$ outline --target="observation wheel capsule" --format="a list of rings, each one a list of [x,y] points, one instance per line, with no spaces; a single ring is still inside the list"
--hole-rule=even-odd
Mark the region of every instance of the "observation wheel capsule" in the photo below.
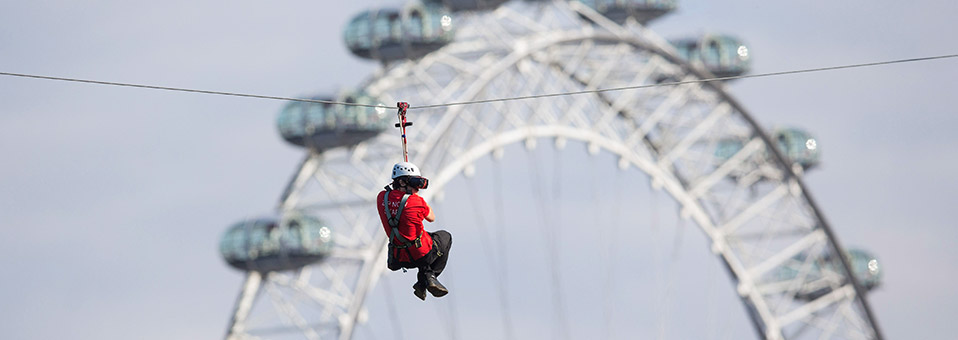
[[[576,0],[587,6],[611,20],[621,25],[625,23],[627,19],[632,18],[644,25],[651,21],[671,12],[677,7],[677,0]]]
[[[462,11],[468,11],[489,10],[494,9],[503,3],[507,2],[509,0],[425,0],[426,3],[435,4],[444,6],[455,12]]]
[[[816,140],[811,134],[804,130],[792,127],[776,128],[770,136],[773,142],[785,158],[797,165],[801,166],[802,170],[808,170],[817,166],[820,162],[820,151]],[[723,161],[727,160],[740,151],[743,147],[746,141],[742,139],[724,139],[717,142],[714,154],[718,158]]]
[[[220,244],[220,253],[229,265],[239,270],[264,272],[290,270],[296,269],[320,261],[329,255],[332,243],[330,229],[319,219],[304,215],[297,215],[281,219],[265,217],[238,222],[229,227],[222,237]]]
[[[751,59],[748,47],[737,38],[729,35],[713,34],[708,34],[697,38],[690,38],[674,40],[670,42],[676,49],[681,57],[693,64],[704,68],[717,77],[729,77],[742,75],[750,71]]]
[[[333,148],[354,145],[374,137],[390,126],[391,122],[384,108],[375,108],[363,106],[350,106],[337,104],[302,102],[294,101],[287,104],[281,111],[277,119],[277,126],[284,140],[292,144],[318,151],[327,150]],[[362,91],[344,93],[336,98],[321,95],[308,98],[315,100],[330,101],[368,105],[383,105],[378,100]]]
[[[376,9],[362,12],[351,19],[344,30],[344,41],[351,52],[358,57],[386,62],[420,58],[442,47],[454,39],[452,20],[448,10],[441,5],[429,2],[413,2],[401,9]]]
[[[876,257],[867,251],[860,249],[849,249],[846,255],[850,263],[853,274],[856,278],[866,289],[870,290],[880,286],[883,273],[880,265]]]
[[[796,297],[805,300],[814,300],[831,292],[831,288],[848,283],[844,281],[837,282],[836,278],[843,276],[832,274],[842,272],[842,264],[832,256],[825,256],[816,261],[808,261],[809,253],[802,253],[795,256],[788,262],[772,273],[781,281],[792,280],[801,275],[806,283],[800,290]],[[854,278],[868,291],[880,286],[882,274],[878,261],[871,253],[860,249],[847,249],[844,256],[849,262]]]
[[[817,140],[804,130],[796,128],[781,128],[774,131],[772,137],[786,158],[799,165],[805,170],[811,169],[820,163],[820,151],[818,147]]]

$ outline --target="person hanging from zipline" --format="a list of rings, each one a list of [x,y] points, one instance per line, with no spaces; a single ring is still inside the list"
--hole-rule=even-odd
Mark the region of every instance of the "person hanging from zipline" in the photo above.
[[[429,233],[424,230],[423,220],[435,222],[435,215],[430,206],[417,193],[428,186],[428,180],[422,176],[417,166],[408,162],[400,162],[393,166],[391,187],[387,185],[377,198],[377,205],[383,226],[389,240],[387,259],[387,267],[393,271],[408,268],[418,268],[417,282],[413,285],[414,295],[420,299],[425,301],[427,291],[435,297],[442,297],[449,291],[437,279],[446,266],[452,241],[452,235],[444,229]]]
[[[413,125],[406,120],[406,111],[409,107],[409,103],[397,102],[399,122],[395,126],[401,129],[403,157],[404,161],[393,165],[391,187],[387,185],[377,198],[377,206],[388,242],[387,267],[392,271],[418,268],[417,281],[413,286],[415,296],[424,301],[427,291],[435,297],[441,297],[448,294],[448,290],[437,280],[446,266],[452,241],[452,235],[443,229],[433,232],[425,232],[423,224],[424,219],[430,222],[435,222],[435,214],[423,198],[417,195],[418,191],[428,187],[428,180],[422,176],[417,166],[409,162],[406,141],[406,127]]]

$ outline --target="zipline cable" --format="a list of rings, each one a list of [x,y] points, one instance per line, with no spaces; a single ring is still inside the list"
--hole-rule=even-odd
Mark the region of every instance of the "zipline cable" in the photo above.
[[[495,102],[511,101],[529,99],[543,98],[584,94],[610,92],[641,89],[670,86],[721,81],[750,78],[766,77],[806,73],[845,69],[884,65],[900,63],[915,62],[958,57],[958,54],[946,55],[904,59],[867,63],[836,66],[797,70],[766,73],[761,74],[719,77],[684,81],[666,82],[655,84],[638,85],[601,89],[576,91],[534,95],[478,100],[419,106],[409,108],[412,109],[424,109]]]
[[[702,79],[620,87],[601,89],[564,92],[522,96],[447,103],[418,106],[410,106],[408,110],[437,108],[453,106],[477,104],[563,96],[642,89],[690,84],[753,78],[778,76],[866,67],[954,58],[958,57],[958,54],[943,55],[844,65],[747,75],[708,78]],[[137,88],[229,96],[276,100],[364,107],[383,109],[399,109],[395,106],[391,106],[309,99],[239,93],[159,86],[72,78],[5,72],[0,72],[0,76],[7,76],[83,83]]]
[[[103,81],[84,79],[69,78],[17,73],[0,72],[1,76],[8,76],[72,82],[126,87],[183,92],[217,95],[264,99],[326,104],[366,107],[384,109],[399,109],[395,106],[374,105],[368,104],[340,102],[323,100],[298,98],[274,96],[228,92],[171,87]]]

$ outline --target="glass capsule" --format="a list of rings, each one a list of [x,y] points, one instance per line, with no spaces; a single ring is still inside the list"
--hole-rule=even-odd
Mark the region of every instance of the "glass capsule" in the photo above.
[[[440,4],[414,2],[400,9],[378,9],[364,11],[352,18],[344,30],[344,41],[351,52],[358,57],[386,62],[399,60],[420,58],[438,49],[452,41],[454,37],[453,20],[448,10]]]
[[[643,25],[668,13],[675,9],[678,6],[676,0],[577,0],[580,2],[613,21],[621,25],[625,23],[628,18],[633,18]]]
[[[330,230],[321,220],[309,216],[300,215],[281,219],[267,217],[247,220],[232,225],[224,234],[220,243],[220,253],[229,265],[239,270],[264,272],[296,269],[319,261],[328,256],[332,244]]]
[[[389,127],[392,123],[384,108],[378,108],[362,106],[351,106],[336,104],[290,101],[281,111],[277,119],[277,126],[282,137],[289,143],[319,151],[327,150],[333,148],[354,145],[373,137]],[[379,100],[363,92],[359,91],[344,94],[334,98],[330,96],[314,96],[306,99],[337,102],[354,103],[369,105],[383,105]]]
[[[742,75],[750,71],[751,57],[748,47],[737,38],[728,35],[714,34],[708,34],[695,38],[681,39],[670,41],[680,56],[693,64],[704,68],[717,77],[729,77]]]

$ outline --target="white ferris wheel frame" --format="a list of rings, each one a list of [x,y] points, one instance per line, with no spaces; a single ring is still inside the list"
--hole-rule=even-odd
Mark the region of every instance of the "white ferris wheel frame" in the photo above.
[[[814,262],[843,251],[800,177],[801,169],[787,161],[750,114],[716,82],[657,87],[640,91],[619,91],[550,98],[549,102],[509,101],[415,111],[415,104],[460,102],[523,95],[601,89],[639,84],[711,78],[710,73],[679,58],[668,42],[633,21],[620,26],[578,2],[510,2],[491,12],[462,14],[456,41],[418,60],[386,65],[366,83],[365,90],[375,96],[412,102],[417,134],[410,136],[410,159],[424,169],[433,169],[429,191],[422,194],[428,200],[459,174],[472,172],[475,161],[490,154],[497,159],[506,145],[523,142],[532,147],[539,138],[554,138],[558,146],[569,139],[587,143],[592,154],[602,149],[619,156],[619,167],[637,167],[649,176],[653,186],[669,193],[680,204],[682,216],[694,221],[712,242],[711,251],[724,262],[759,336],[768,339],[835,337],[858,339],[882,338],[860,283],[852,275],[848,261],[841,255],[837,270],[821,269],[821,277],[810,277]],[[337,246],[328,260],[291,273],[248,273],[228,328],[227,339],[257,338],[247,320],[258,296],[265,291],[289,328],[312,340],[324,337],[351,338],[357,324],[365,320],[364,301],[385,270],[386,241],[373,202],[400,145],[394,135],[385,134],[352,147],[308,153],[280,200],[278,211],[307,210],[341,216],[343,225],[333,229]],[[707,154],[721,138],[738,138],[744,147],[725,160]],[[317,311],[311,321],[291,299],[308,300]],[[793,278],[783,279],[772,274],[783,265],[799,269]],[[810,286],[823,293],[800,299]],[[282,289],[292,292],[284,298]],[[804,262],[795,259],[804,253]]]

